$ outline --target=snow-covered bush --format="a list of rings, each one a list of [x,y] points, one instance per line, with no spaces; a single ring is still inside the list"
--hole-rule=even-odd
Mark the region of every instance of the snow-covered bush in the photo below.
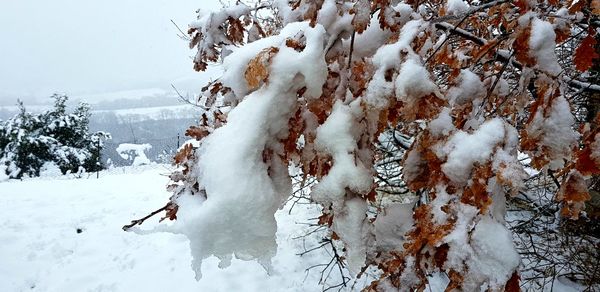
[[[123,159],[130,161],[133,166],[147,165],[151,163],[147,157],[145,151],[151,150],[152,146],[149,144],[138,144],[124,143],[117,146],[116,150]]]
[[[573,98],[600,91],[588,71],[599,56],[595,52],[598,7],[592,8],[587,1],[394,1],[274,0],[248,6],[241,3],[214,13],[203,13],[190,25],[191,47],[197,49],[193,67],[204,71],[210,62],[222,62],[223,75],[206,86],[199,98],[208,110],[199,126],[190,127],[187,134],[201,142],[198,147],[186,146],[174,158],[180,169],[171,174],[173,195],[164,209],[168,218],[177,220],[172,229],[189,237],[195,273],[200,278],[202,261],[213,255],[220,259],[222,268],[228,266],[233,256],[245,260],[257,260],[267,268],[277,249],[275,238],[277,227],[273,214],[292,193],[289,165],[301,170],[301,182],[316,179],[308,198],[324,208],[317,224],[329,230],[329,239],[343,246],[332,260],[358,278],[375,269],[369,291],[423,290],[434,273],[447,280],[446,290],[479,291],[518,291],[520,258],[505,222],[506,200],[528,191],[522,187],[529,176],[517,154],[526,153],[532,167],[549,175],[560,185],[554,197],[560,204],[564,218],[578,219],[589,197],[585,180],[600,173],[600,130],[598,119],[578,120],[591,98],[575,104]],[[410,208],[381,205],[386,196],[414,204]],[[572,50],[559,58],[556,53]]]
[[[20,178],[25,175],[30,176],[39,176],[41,169],[46,162],[53,162],[58,166],[63,174],[70,172],[78,172],[84,169],[89,172],[104,168],[99,161],[100,152],[103,146],[103,141],[110,138],[110,134],[103,132],[90,133],[88,128],[90,113],[89,105],[81,102],[71,114],[66,111],[67,95],[53,95],[54,105],[52,109],[36,115],[28,112],[22,102],[19,103],[20,112],[15,116],[5,121],[0,121],[0,164],[4,165],[4,173],[11,178]]]

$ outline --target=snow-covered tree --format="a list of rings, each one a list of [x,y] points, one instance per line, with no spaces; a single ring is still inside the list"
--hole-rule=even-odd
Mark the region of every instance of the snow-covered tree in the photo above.
[[[110,138],[110,134],[103,132],[89,133],[90,106],[81,102],[71,114],[66,111],[68,96],[56,94],[52,96],[54,103],[52,109],[36,115],[28,112],[22,102],[19,103],[20,112],[14,117],[0,123],[0,164],[4,165],[5,173],[11,178],[20,178],[24,175],[31,176],[39,176],[42,166],[47,162],[53,162],[59,167],[63,174],[70,172],[74,173],[83,170],[91,172],[104,168],[99,161],[100,152],[103,146],[103,141]]]
[[[188,135],[199,140],[199,146],[186,145],[174,159],[181,168],[171,175],[173,196],[164,208],[169,219],[176,219],[176,231],[189,237],[196,274],[200,278],[202,260],[214,254],[225,268],[233,256],[245,260],[257,260],[267,267],[276,250],[274,213],[292,193],[290,169],[300,173],[301,181],[317,180],[310,188],[309,199],[324,208],[317,223],[328,228],[331,240],[343,244],[343,255],[335,259],[356,277],[361,277],[370,266],[378,276],[365,290],[376,291],[424,289],[433,273],[442,273],[448,280],[447,290],[518,290],[520,258],[505,220],[507,198],[524,193],[531,195],[524,186],[531,173],[525,166],[555,179],[558,188],[553,198],[561,203],[563,218],[578,219],[590,197],[586,180],[600,173],[600,117],[580,119],[591,111],[586,106],[600,91],[596,73],[589,69],[598,60],[597,47],[600,1],[461,1],[395,1],[273,0],[247,5],[239,2],[218,12],[201,13],[190,26],[191,48],[197,49],[193,67],[202,72],[213,62],[222,63],[223,75],[206,86],[198,99],[208,109],[200,125],[188,129]]]

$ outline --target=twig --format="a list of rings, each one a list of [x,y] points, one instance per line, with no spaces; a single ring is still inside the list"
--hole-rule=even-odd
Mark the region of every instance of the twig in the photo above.
[[[134,220],[132,220],[130,224],[125,225],[121,228],[125,231],[127,231],[132,227],[136,225],[141,225],[144,221],[161,212],[166,210],[172,205],[171,201],[164,206],[159,209],[152,212],[148,215],[142,218]]]
[[[183,96],[172,83],[171,86],[174,90],[180,99],[181,100],[186,103],[193,106],[198,107],[200,108],[208,111],[209,109],[199,104],[191,102],[189,99],[189,98]]]
[[[187,41],[191,41],[191,38],[187,36],[187,34],[181,30],[181,28],[171,19],[170,18],[171,23],[175,26],[180,33],[181,33],[180,38]]]

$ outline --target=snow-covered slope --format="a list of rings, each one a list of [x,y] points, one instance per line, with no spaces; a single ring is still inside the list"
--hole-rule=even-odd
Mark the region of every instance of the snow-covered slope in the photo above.
[[[0,291],[320,291],[324,288],[319,285],[320,269],[312,269],[308,276],[305,270],[315,264],[327,263],[330,257],[321,250],[299,257],[298,253],[317,244],[318,236],[310,237],[305,241],[292,239],[304,233],[308,226],[297,224],[318,216],[318,210],[309,208],[304,205],[296,205],[289,216],[287,207],[276,214],[279,228],[277,235],[279,250],[273,262],[273,273],[269,276],[258,263],[234,260],[229,268],[222,270],[217,267],[217,259],[211,258],[203,264],[203,279],[197,283],[190,265],[191,261],[189,243],[185,236],[162,233],[143,235],[122,231],[121,227],[132,219],[139,218],[160,207],[165,203],[169,195],[164,189],[168,179],[162,175],[169,172],[168,167],[162,164],[137,168],[118,168],[100,173],[100,179],[96,179],[94,175],[88,178],[49,177],[0,183],[0,246]],[[157,225],[158,217],[149,219],[141,228],[148,229]]]

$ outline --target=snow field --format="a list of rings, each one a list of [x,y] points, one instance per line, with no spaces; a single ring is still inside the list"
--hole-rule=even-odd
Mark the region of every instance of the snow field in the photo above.
[[[319,209],[297,204],[288,216],[289,205],[276,213],[278,251],[272,262],[271,276],[256,262],[233,259],[230,268],[218,269],[218,260],[214,257],[206,259],[202,266],[204,278],[197,282],[192,269],[189,242],[185,236],[168,233],[137,234],[120,230],[122,226],[164,205],[170,194],[164,190],[167,180],[168,167],[163,165],[153,166],[118,168],[100,173],[100,178],[71,179],[66,177],[46,177],[0,183],[0,231],[0,291],[321,291],[319,269],[314,269],[307,275],[305,269],[316,264],[327,263],[330,258],[323,249],[300,256],[295,255],[303,251],[303,243],[308,248],[318,245],[319,236],[308,237],[305,241],[293,238],[303,234],[310,227],[298,224],[318,216]],[[158,225],[158,215],[142,224],[141,230],[148,230]]]

